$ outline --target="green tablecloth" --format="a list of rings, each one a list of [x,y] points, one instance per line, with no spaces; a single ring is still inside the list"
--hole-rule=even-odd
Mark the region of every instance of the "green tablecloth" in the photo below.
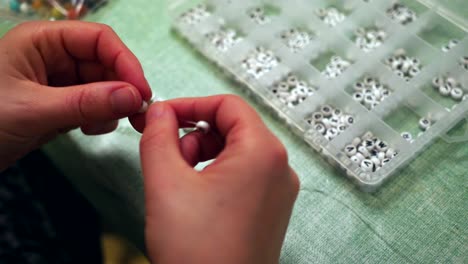
[[[301,178],[302,186],[287,235],[280,263],[373,263],[377,262],[432,263],[468,263],[468,186],[467,182],[468,162],[468,144],[448,144],[439,140],[376,193],[370,194],[362,192],[338,171],[326,163],[300,139],[292,134],[279,122],[269,115],[267,109],[248,100],[259,111],[270,128],[278,135],[288,148],[291,163]],[[128,237],[140,247],[144,249],[143,230],[144,203],[138,153],[138,144],[140,136],[131,129],[127,122],[122,122],[120,127],[114,134],[97,137],[86,137],[76,131],[60,138],[45,147],[47,153],[64,173],[84,194],[114,228]],[[87,19],[111,25],[140,60],[155,94],[163,98],[170,98],[231,93],[242,95],[233,83],[170,32],[170,18],[167,12],[169,4],[155,1],[136,0],[132,1],[114,0],[107,6]]]

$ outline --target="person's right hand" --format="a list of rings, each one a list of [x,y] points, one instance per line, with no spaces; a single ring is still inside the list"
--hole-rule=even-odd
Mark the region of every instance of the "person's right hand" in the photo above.
[[[277,263],[293,206],[299,189],[298,178],[288,164],[287,152],[281,143],[267,128],[254,110],[240,99],[233,96],[217,96],[197,99],[180,99],[157,103],[151,107],[146,116],[146,124],[140,146],[145,186],[146,214],[146,226],[145,233],[149,257],[155,263]],[[188,126],[187,121],[198,121],[204,120],[211,124],[213,131],[207,134],[195,131],[179,139],[178,128]],[[200,173],[191,167],[201,161],[213,159],[217,159]]]

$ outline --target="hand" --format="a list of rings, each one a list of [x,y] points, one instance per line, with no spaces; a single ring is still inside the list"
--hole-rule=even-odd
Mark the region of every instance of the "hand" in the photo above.
[[[0,171],[6,168],[14,161],[57,135],[72,128],[80,127],[86,134],[99,134],[109,132],[116,128],[118,119],[137,113],[142,104],[142,100],[150,100],[151,92],[138,60],[109,27],[104,25],[81,22],[29,22],[16,27],[0,39],[0,114]]]
[[[263,123],[255,111],[236,96],[217,96],[198,99],[180,99],[157,103],[150,108],[146,115],[146,124],[140,146],[145,186],[146,214],[146,241],[150,259],[156,263],[277,263],[293,206],[299,187],[298,178],[289,166],[285,148]],[[204,120],[211,124],[213,131],[206,134],[196,131],[179,139],[178,128],[188,125],[186,121],[198,121]],[[200,172],[195,171],[192,166],[199,162],[208,160],[217,158],[213,163]]]

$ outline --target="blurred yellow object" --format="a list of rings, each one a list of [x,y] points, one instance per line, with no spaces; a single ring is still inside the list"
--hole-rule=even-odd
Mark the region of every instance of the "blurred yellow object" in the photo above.
[[[50,17],[58,20],[59,19],[63,19],[65,16],[60,10],[54,7],[55,8],[52,8],[50,15]]]
[[[140,252],[132,245],[124,239],[118,235],[112,234],[107,233],[102,235],[102,246],[103,250],[104,264],[148,264],[150,263],[144,255]]]

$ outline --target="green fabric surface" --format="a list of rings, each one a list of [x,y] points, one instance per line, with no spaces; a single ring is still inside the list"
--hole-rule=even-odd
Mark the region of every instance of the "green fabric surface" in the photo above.
[[[291,164],[300,177],[302,185],[288,231],[281,258],[281,263],[468,263],[468,184],[467,180],[468,164],[468,143],[448,144],[441,140],[437,141],[404,169],[396,175],[376,193],[363,193],[339,171],[331,166],[299,138],[290,132],[263,107],[246,98],[248,102],[260,112],[266,123],[284,143],[288,150]],[[76,131],[59,138],[45,147],[47,153],[64,173],[83,193],[114,228],[128,237],[140,247],[144,248],[143,225],[144,208],[142,182],[138,152],[139,136],[125,120],[114,134],[95,137],[87,137]],[[170,3],[139,0],[130,1],[112,0],[110,4],[87,19],[111,25],[141,61],[154,93],[164,99],[230,93],[244,95],[238,87],[170,31],[171,19],[167,11]]]

